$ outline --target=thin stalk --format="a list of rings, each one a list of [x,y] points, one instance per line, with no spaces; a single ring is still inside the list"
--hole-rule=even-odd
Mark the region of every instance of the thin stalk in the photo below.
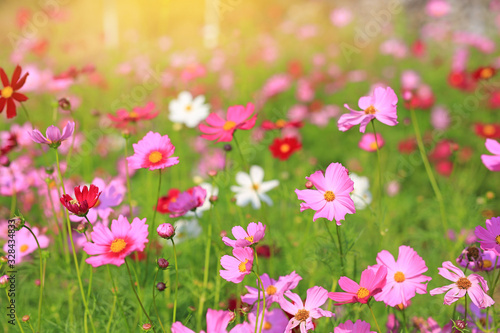
[[[106,333],[109,333],[110,330],[113,317],[117,299],[116,295],[115,293],[113,300],[113,302],[111,310],[109,317],[108,323],[106,329]]]
[[[380,328],[377,320],[372,309],[372,308],[368,301],[366,304],[367,304],[369,308],[376,325],[378,332],[380,333],[382,332]]]
[[[62,239],[62,243],[63,251],[65,255],[65,260],[68,267],[70,263],[69,253],[69,250],[67,242],[66,228],[65,228],[63,224],[62,229],[59,225],[58,219],[50,188],[48,181],[47,183],[47,187],[48,195],[51,206],[52,214],[53,214],[56,225],[60,233],[60,235]]]
[[[31,321],[28,321],[28,324],[32,332],[35,333],[35,331],[31,323]]]
[[[178,269],[177,256],[175,244],[175,243],[172,237],[171,240],[173,246],[174,258],[174,262],[176,274],[176,281],[174,299],[173,319],[172,322],[174,323],[176,320],[177,303],[178,289]]]
[[[137,292],[135,287],[134,284],[127,259],[125,257],[125,261],[129,277],[132,289],[133,290],[139,304],[143,312],[146,316],[149,321],[150,324],[153,325],[153,331],[156,333],[156,331],[152,321],[149,316],[144,307]]]
[[[377,156],[378,172],[378,176],[379,198],[379,215],[380,231],[382,231],[382,227],[384,222],[384,220],[382,216],[383,198],[382,176],[381,162],[380,157],[380,150],[378,141],[377,136],[377,134],[374,123],[374,121],[372,118],[371,123],[375,139]]]
[[[258,259],[257,251],[254,250],[256,267],[256,274],[258,281],[258,292],[259,290],[258,298],[256,322],[256,326],[255,333],[257,333],[257,327],[258,317],[260,313],[259,309],[260,303],[260,291],[262,288],[263,298],[263,303],[262,316],[260,324],[260,327],[258,332],[261,333],[264,321],[264,319],[266,308],[266,300],[264,286],[262,281],[260,277]]]
[[[23,103],[20,103],[21,106],[25,114],[28,121],[32,126],[33,131],[34,129],[34,125],[31,120],[28,112]]]
[[[34,237],[37,244],[38,249],[39,253],[40,275],[40,291],[38,309],[37,330],[38,332],[42,331],[40,330],[41,324],[41,316],[42,308],[43,296],[44,282],[43,265],[42,250],[40,246],[39,242],[36,236],[33,232],[28,226],[24,225],[24,229],[25,227],[32,235]]]
[[[467,324],[467,314],[468,310],[467,305],[468,307],[467,300],[467,291],[464,297],[465,306],[464,309],[464,322],[466,326]]]
[[[128,164],[127,160],[128,156],[128,139],[129,138],[125,137],[125,145],[124,149],[125,159],[126,182],[127,190],[128,203],[129,207],[129,214],[131,218],[132,216],[132,202],[131,193],[130,178]]]
[[[216,280],[215,289],[215,293],[213,309],[218,310],[219,306],[220,296],[221,283],[221,279],[219,275],[218,278]],[[217,262],[217,267],[216,272],[219,272],[221,269],[221,264],[219,259]],[[218,250],[217,257],[220,257],[220,253]]]
[[[233,137],[234,140],[239,153],[240,157],[241,158],[244,169],[248,172],[249,168],[243,155],[240,147],[236,137],[234,134]]]
[[[108,272],[109,275],[113,286],[115,298],[116,296],[117,300],[119,296],[117,288],[109,267],[109,265],[106,265]],[[126,316],[125,315],[120,302],[118,302],[118,305],[120,309],[122,312],[122,317],[125,321],[129,332],[131,332],[131,330]],[[110,316],[108,324],[108,328],[109,327],[112,319],[112,316]]]
[[[16,312],[14,312],[15,318],[18,326],[21,332],[22,333],[24,333],[24,331],[22,327]],[[10,305],[15,303],[12,303],[10,297],[9,298],[8,288],[5,288],[5,292],[8,300]]]
[[[197,324],[198,326],[197,331],[201,331],[202,314],[206,296],[206,291],[208,283],[208,277],[209,271],[211,246],[212,232],[212,226],[211,221],[209,221],[208,228],[207,239],[205,253],[204,275],[203,278],[203,287],[201,296],[199,302],[197,317]]]
[[[406,333],[408,329],[407,328],[407,322],[405,309],[403,306],[402,312],[403,318],[404,330]]]
[[[165,329],[160,318],[158,310],[156,304],[156,295],[155,293],[157,276],[158,276],[159,269],[157,267],[154,279],[152,291],[153,301],[153,305],[156,315],[161,327],[163,332],[166,333]]]
[[[500,278],[500,269],[498,269],[498,273],[496,278],[493,284],[492,285],[490,292],[490,296],[492,297],[496,288],[498,282]],[[498,255],[495,261],[494,269],[496,269],[498,263],[499,257]]]
[[[153,215],[152,228],[153,232],[156,231],[156,221],[157,209],[158,201],[160,196],[161,182],[161,169],[159,169],[159,178],[157,192],[156,200],[154,206],[154,211]],[[149,272],[149,259],[150,249],[152,242],[152,240],[148,242],[146,253],[147,253],[145,272],[146,272],[144,279],[144,284],[146,280]]]

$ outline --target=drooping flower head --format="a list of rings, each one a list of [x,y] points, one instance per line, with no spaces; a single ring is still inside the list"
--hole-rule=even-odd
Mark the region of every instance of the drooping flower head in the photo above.
[[[483,163],[486,167],[487,168],[492,171],[500,171],[500,143],[492,139],[486,139],[485,145],[487,150],[494,155],[484,155],[486,154],[481,155],[481,159]]]
[[[370,267],[364,270],[361,275],[361,279],[359,284],[348,278],[343,276],[338,280],[339,286],[346,292],[331,292],[327,294],[329,298],[337,302],[336,305],[340,305],[350,303],[355,303],[357,302],[366,304],[371,297],[380,293],[386,284],[387,268],[380,264],[378,267]]]
[[[256,223],[251,221],[247,227],[247,232],[240,226],[236,226],[232,228],[232,232],[236,240],[232,240],[227,237],[223,237],[222,240],[226,245],[234,248],[252,246],[250,245],[256,244],[264,237],[265,233],[266,226],[260,222]]]
[[[349,194],[354,190],[354,182],[349,178],[347,169],[339,163],[331,163],[327,168],[325,174],[321,171],[317,171],[305,179],[312,182],[317,189],[295,190],[299,200],[304,200],[305,202],[300,204],[300,210],[301,212],[307,209],[311,209],[316,211],[313,218],[313,222],[318,218],[323,217],[331,221],[335,220],[337,225],[341,225],[340,221],[345,219],[347,213],[353,214],[355,211],[354,203]]]
[[[473,303],[480,308],[487,308],[495,303],[491,297],[487,293],[489,289],[486,280],[479,275],[473,273],[468,276],[465,276],[464,272],[455,266],[449,261],[445,261],[442,268],[438,268],[440,275],[454,283],[442,287],[436,288],[430,291],[430,295],[433,296],[438,294],[447,293],[444,297],[444,304],[450,305],[466,295],[470,297]]]
[[[262,167],[255,165],[250,167],[249,174],[240,171],[236,175],[236,181],[239,186],[231,186],[231,191],[235,192],[236,202],[237,206],[245,206],[250,202],[255,210],[261,208],[261,200],[269,205],[273,205],[272,199],[265,193],[279,185],[279,180],[273,180],[264,182],[264,171]]]
[[[23,102],[29,99],[23,94],[17,91],[22,88],[26,81],[27,77],[29,73],[26,73],[21,77],[22,68],[18,65],[15,69],[10,82],[3,68],[0,67],[0,78],[2,82],[3,87],[0,91],[0,114],[6,108],[6,113],[8,119],[15,117],[17,113],[17,110],[15,101],[19,102]]]
[[[334,329],[334,333],[374,333],[377,331],[370,331],[370,324],[359,319],[354,323],[350,320],[349,320],[342,324],[340,324]]]
[[[172,100],[169,104],[169,118],[172,122],[185,124],[188,128],[193,128],[199,125],[202,121],[206,119],[209,114],[210,106],[205,104],[205,97],[201,95],[194,98],[189,91],[183,91],[178,95],[177,99]]]
[[[475,230],[475,234],[479,239],[479,243],[481,244],[481,248],[485,250],[489,250],[494,251],[496,255],[500,256],[500,217],[494,217],[485,221],[486,229],[481,226],[477,226]]]
[[[147,218],[141,219],[135,217],[131,225],[125,216],[120,215],[117,220],[112,220],[111,229],[101,224],[96,225],[91,233],[92,242],[88,242],[84,243],[83,250],[92,257],[87,258],[86,262],[94,267],[98,267],[102,265],[109,264],[120,266],[124,263],[126,257],[135,251],[143,251],[148,240],[148,225],[145,223]]]
[[[419,256],[415,250],[408,246],[399,246],[399,252],[398,259],[395,261],[391,253],[385,250],[380,252],[377,256],[377,264],[387,267],[387,277],[386,284],[383,288],[381,293],[374,296],[377,301],[382,301],[392,307],[401,304],[405,307],[408,305],[408,301],[415,296],[415,293],[426,294],[427,284],[424,283],[431,280],[431,278],[422,274],[428,270],[423,259]]]
[[[195,186],[179,194],[175,201],[171,201],[167,209],[171,212],[170,217],[174,218],[175,217],[183,216],[188,212],[197,208],[203,205],[207,194],[206,190],[199,186]]]
[[[233,248],[233,257],[228,255],[223,256],[220,261],[222,266],[225,270],[220,270],[220,276],[226,280],[235,283],[239,283],[243,280],[246,275],[250,274],[253,266],[254,255],[253,249],[249,247],[243,248]]]
[[[127,160],[130,168],[134,169],[147,168],[151,170],[163,169],[175,165],[179,163],[179,157],[170,157],[174,154],[175,148],[167,135],[162,136],[158,133],[150,131],[137,144],[133,144],[134,151],[134,155],[127,157]]]
[[[398,99],[394,91],[389,86],[385,89],[381,87],[376,87],[372,95],[361,97],[358,102],[358,106],[363,111],[358,111],[351,109],[347,104],[343,105],[351,112],[348,114],[344,114],[339,118],[338,127],[340,131],[346,131],[356,125],[360,124],[360,132],[364,133],[368,124],[371,120],[376,119],[385,124],[390,126],[394,126],[398,124],[397,117],[397,105]]]
[[[46,144],[53,148],[58,148],[62,142],[66,140],[72,136],[74,132],[75,124],[73,121],[69,121],[64,128],[62,134],[60,130],[56,126],[52,125],[46,129],[46,137],[43,136],[39,130],[35,129],[28,133],[34,142],[42,144]]]
[[[207,117],[206,121],[208,125],[202,124],[199,125],[200,131],[204,133],[202,137],[208,140],[217,140],[217,142],[229,142],[233,139],[233,135],[236,129],[248,130],[254,127],[256,120],[256,114],[251,116],[254,111],[254,106],[252,103],[248,103],[246,107],[239,105],[229,107],[227,111],[227,119],[222,119],[217,113],[212,113]]]
[[[87,215],[90,209],[95,206],[98,201],[101,194],[98,187],[92,184],[91,184],[89,189],[87,186],[83,186],[83,190],[79,185],[74,188],[75,200],[69,194],[63,194],[60,199],[60,201],[68,210],[74,214],[82,217]]]
[[[279,302],[282,309],[286,312],[293,316],[288,323],[285,330],[285,333],[291,333],[293,329],[299,325],[301,332],[305,333],[309,330],[314,328],[312,320],[324,317],[331,317],[335,315],[332,312],[324,310],[320,308],[328,299],[328,291],[320,286],[315,286],[307,290],[307,297],[304,304],[302,300],[297,294],[287,291],[284,295],[292,301],[288,301],[284,296]]]

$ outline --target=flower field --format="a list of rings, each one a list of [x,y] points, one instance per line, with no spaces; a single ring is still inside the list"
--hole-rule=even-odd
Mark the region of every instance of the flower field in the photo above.
[[[194,0],[175,2],[44,0],[0,3],[1,34],[0,68],[0,329],[6,332],[304,333],[309,332],[500,332],[500,140],[500,94],[499,67],[500,1],[425,0],[415,1]]]

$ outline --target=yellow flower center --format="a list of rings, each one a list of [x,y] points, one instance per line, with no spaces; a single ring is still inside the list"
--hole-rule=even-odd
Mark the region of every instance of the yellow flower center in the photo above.
[[[236,125],[237,124],[233,121],[226,121],[224,125],[223,124],[223,128],[225,131],[229,131],[233,129]]]
[[[326,191],[324,194],[324,199],[329,202],[333,201],[335,198],[335,194],[331,191]]]
[[[300,309],[294,316],[296,320],[301,321],[306,321],[309,317],[309,311],[308,311],[305,309]]]
[[[242,273],[243,273],[247,272],[246,265],[248,263],[248,259],[245,259],[245,261],[241,262],[238,267],[239,271]]]
[[[6,87],[4,87],[1,91],[1,96],[6,99],[11,97],[13,93],[14,92],[12,87],[8,86]]]
[[[257,191],[259,188],[259,184],[253,184],[252,186],[255,191]]]
[[[491,267],[492,266],[492,262],[489,260],[483,260],[483,268],[486,269]]]
[[[376,150],[377,150],[378,146],[377,148],[377,144],[374,140],[373,142],[371,142],[369,146],[371,148],[369,149]]]
[[[375,106],[371,105],[363,111],[365,112],[363,113],[368,114],[374,114],[378,111],[373,107]]]
[[[275,286],[271,285],[267,287],[266,292],[267,294],[271,296],[272,295],[273,295],[277,292],[277,288]]]
[[[266,330],[270,330],[272,328],[272,324],[268,322],[264,322],[263,329]]]
[[[281,145],[280,150],[282,153],[286,153],[290,151],[290,145],[286,144],[282,144],[284,145]]]
[[[69,203],[73,205],[79,205],[79,203],[76,199],[72,199]]]
[[[368,296],[369,296],[369,291],[368,289],[364,287],[360,287],[358,291],[357,292],[357,297],[360,299],[364,298]]]
[[[490,124],[488,124],[483,127],[483,132],[484,134],[490,136],[488,135],[492,135],[496,132],[495,128],[496,127]]]
[[[138,118],[138,114],[134,111],[132,111],[129,113],[129,117],[133,119],[137,119]]]
[[[500,245],[500,235],[496,236],[495,240],[498,245]]]
[[[254,240],[253,236],[248,236],[250,237],[245,237],[246,240],[252,243],[254,242]]]
[[[460,277],[456,283],[456,284],[459,289],[466,289],[466,290],[472,286],[472,284],[467,278],[463,277]]]
[[[192,110],[192,106],[190,104],[185,107],[186,112],[190,112]]]
[[[487,79],[492,77],[493,76],[493,72],[491,68],[486,68],[482,70],[481,69],[480,76],[483,79]]]
[[[149,157],[149,161],[152,163],[156,163],[162,160],[163,154],[158,151],[153,151],[155,152],[150,153]]]
[[[278,128],[282,128],[286,125],[286,121],[282,119],[278,119],[280,120],[277,120],[275,124]]]
[[[403,273],[399,271],[394,274],[394,280],[399,283],[400,283],[405,281],[405,277],[404,273]]]
[[[120,239],[116,239],[111,243],[110,248],[111,252],[117,253],[122,251],[126,246],[127,244],[123,239],[119,238]]]
[[[25,252],[28,250],[29,246],[25,244],[23,244],[20,248],[20,252],[24,253]]]

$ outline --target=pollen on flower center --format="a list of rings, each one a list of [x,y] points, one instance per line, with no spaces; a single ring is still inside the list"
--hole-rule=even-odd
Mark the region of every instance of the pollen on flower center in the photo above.
[[[496,236],[495,240],[498,245],[500,245],[500,235]]]
[[[290,151],[290,145],[286,144],[282,144],[284,145],[281,145],[280,150],[282,153],[286,153]]]
[[[246,239],[246,240],[252,243],[254,242],[254,240],[253,236],[249,236],[244,238]]]
[[[493,72],[490,68],[486,68],[482,70],[480,74],[481,78],[485,79],[489,78],[493,76]]]
[[[294,316],[296,320],[301,321],[306,321],[309,317],[309,311],[308,311],[305,309],[300,309]]]
[[[331,191],[326,191],[324,194],[324,199],[329,202],[333,201],[335,198],[335,194]]]
[[[1,90],[1,96],[4,98],[10,98],[12,96],[13,92],[14,92],[12,87],[8,86],[6,87]]]
[[[149,161],[152,163],[156,163],[162,160],[163,154],[158,151],[153,151],[155,152],[150,153],[149,157]]]
[[[121,251],[125,248],[127,244],[123,239],[119,238],[117,239],[116,239],[111,243],[110,248],[111,252],[117,253]]]
[[[483,133],[486,135],[491,135],[495,134],[495,127],[492,125],[490,124],[488,124],[483,127]]]
[[[477,247],[473,246],[469,247],[468,246],[467,252],[467,256],[470,262],[471,261],[476,260],[479,258],[480,254],[479,250]]]
[[[278,119],[280,120],[277,120],[275,124],[278,128],[282,128],[286,125],[286,121],[282,119]]]
[[[263,329],[266,330],[270,330],[272,328],[272,324],[268,322],[264,322]]]
[[[405,281],[405,277],[404,273],[400,272],[402,271],[397,271],[399,272],[396,272],[394,276],[394,280],[399,283],[400,283]]]
[[[25,244],[23,244],[20,248],[20,252],[24,253],[25,252],[28,250],[29,246]]]
[[[79,203],[76,199],[72,199],[69,203],[73,205],[79,205]]]
[[[133,119],[134,119],[138,118],[138,114],[134,111],[132,111],[129,113],[129,117]]]
[[[366,297],[369,296],[369,291],[368,289],[364,287],[360,287],[358,291],[357,292],[357,297],[361,299]]]
[[[378,111],[373,107],[375,106],[371,105],[363,111],[365,112],[363,113],[368,114],[374,114]]]
[[[237,124],[233,121],[226,121],[224,125],[223,124],[223,129],[226,131],[232,130],[236,125]]]
[[[486,269],[491,267],[492,266],[492,262],[489,260],[483,260],[483,268],[485,268]]]
[[[456,284],[459,289],[469,289],[472,285],[472,284],[467,278],[463,277],[460,277],[456,283]]]
[[[266,292],[269,295],[273,295],[277,292],[277,288],[275,286],[271,285],[267,287]]]
[[[256,192],[259,188],[259,184],[253,184],[252,187]]]
[[[371,145],[369,145],[372,150],[376,150],[378,147],[377,148],[377,143],[374,141],[369,144]]]
[[[190,104],[185,107],[186,112],[190,112],[192,110],[192,106]]]
[[[246,265],[248,263],[248,259],[245,259],[245,261],[241,262],[238,266],[239,271],[242,273],[243,273],[247,272]]]

